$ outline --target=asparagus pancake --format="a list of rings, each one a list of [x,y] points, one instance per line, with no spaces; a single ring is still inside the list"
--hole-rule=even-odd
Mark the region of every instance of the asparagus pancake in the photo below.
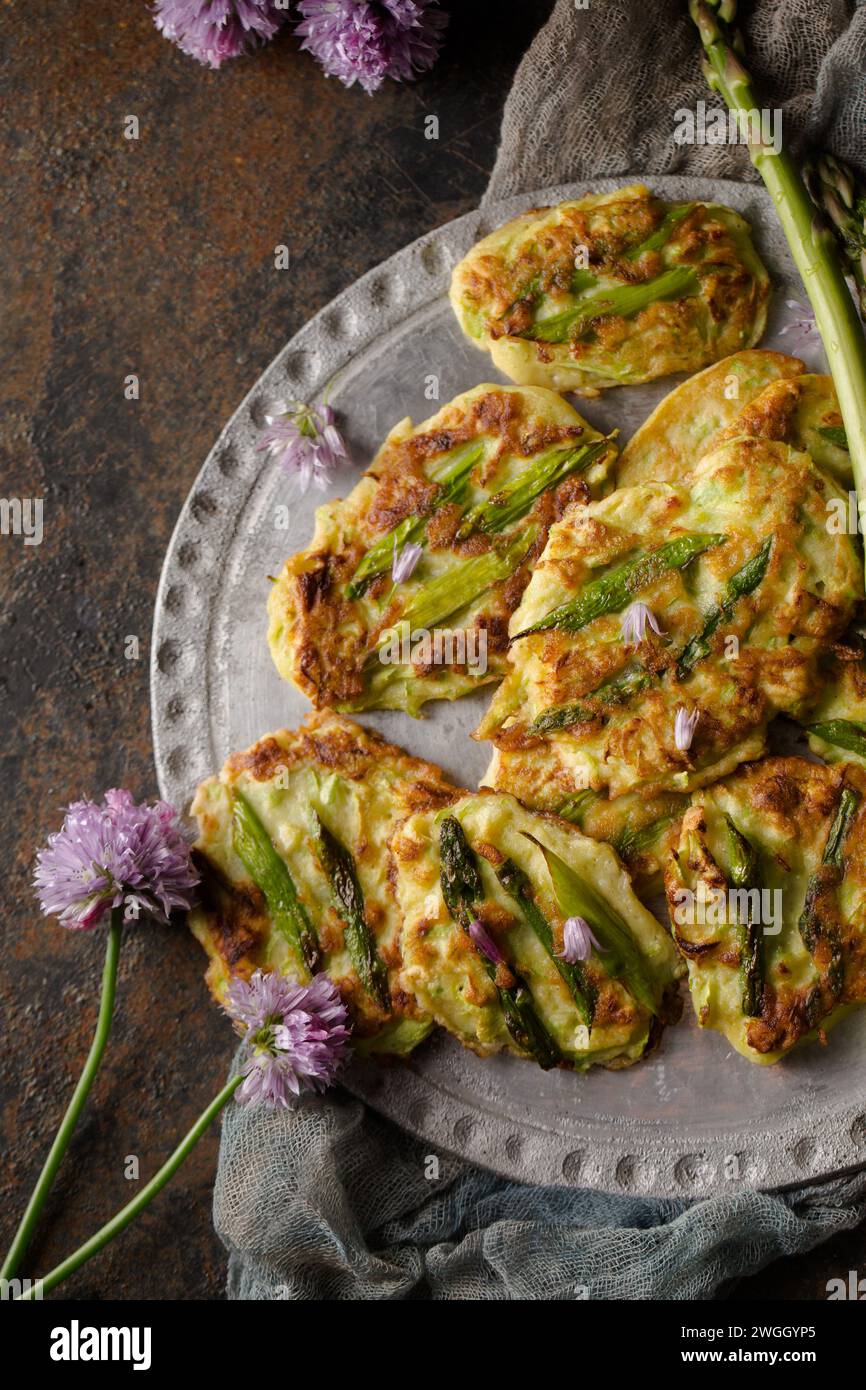
[[[505,755],[496,748],[484,778],[484,785],[510,792],[532,809],[555,814],[577,826],[586,836],[611,844],[628,870],[636,892],[642,900],[655,895],[662,889],[662,869],[670,848],[678,835],[679,823],[690,801],[686,795],[671,792],[646,796],[639,791],[628,792],[611,799],[596,791],[587,790],[563,797],[556,778],[551,778],[549,760],[537,758],[537,748],[511,749]]]
[[[492,776],[497,788],[516,789],[528,756],[537,762],[536,779],[563,801],[589,788],[614,797],[640,787],[646,796],[665,791],[685,792],[714,780],[764,752],[767,723],[776,712],[802,717],[820,692],[831,646],[848,625],[862,589],[862,572],[853,537],[827,531],[827,500],[836,490],[805,455],[777,442],[744,438],[725,442],[676,485],[653,482],[619,490],[601,501],[574,505],[556,526],[511,623],[510,668],[475,736],[492,739],[500,751]]]
[[[647,480],[676,482],[704,455],[728,440],[744,435],[783,442],[810,455],[816,465],[847,489],[853,485],[850,457],[835,389],[831,376],[805,373],[799,360],[773,353],[754,351],[734,355],[679,385],[661,403],[624,448],[617,469],[617,486],[630,486]]]
[[[782,441],[810,454],[816,466],[846,488],[853,487],[853,475],[843,422],[832,377],[818,374],[803,374],[771,383],[744,408],[718,440],[742,434]]]
[[[635,897],[627,875],[612,850],[589,839],[563,821],[530,813],[512,796],[483,792],[464,796],[442,812],[426,811],[412,815],[392,838],[397,897],[404,916],[402,989],[463,1043],[482,1055],[504,1050],[534,1058],[544,1067],[567,1064],[583,1069],[595,1063],[621,1067],[639,1058],[659,1031],[673,1002],[668,991],[682,969],[667,934]],[[565,923],[578,918],[591,929],[578,956],[569,945]]]
[[[827,672],[827,682],[820,700],[808,716],[806,728],[810,748],[828,763],[851,762],[866,767],[866,658],[861,644],[838,647]]]
[[[769,284],[767,273],[754,249],[748,224],[733,210],[714,204],[664,202],[640,184],[524,213],[480,241],[454,269],[450,299],[463,331],[512,380],[595,396],[605,387],[645,382],[678,371],[693,371],[757,342],[764,332]]]
[[[604,489],[616,449],[553,391],[484,384],[462,394],[418,427],[406,418],[391,432],[367,472],[346,500],[330,502],[318,508],[311,547],[290,559],[270,592],[268,642],[278,670],[317,705],[349,710],[395,707],[416,715],[426,700],[455,698],[499,677],[504,669],[508,623],[553,522],[571,500],[584,500]]]
[[[799,377],[805,366],[799,359],[774,352],[753,349],[734,354],[690,377],[670,391],[635,433],[622,451],[617,467],[617,486],[624,487],[647,481],[676,481],[691,470],[695,463],[715,446],[721,433],[734,422],[748,404],[773,383]],[[747,434],[759,432],[742,427],[737,433]]]
[[[724,781],[697,793],[683,820],[679,843],[666,868],[666,887],[675,940],[688,963],[690,991],[700,1026],[721,1031],[741,1054],[758,1063],[775,1062],[805,1037],[822,1035],[852,1005],[866,999],[866,772],[859,766],[826,767],[798,758],[771,758],[750,765]]]
[[[200,828],[194,855],[202,877],[201,904],[190,916],[190,926],[210,957],[206,980],[218,1000],[232,975],[249,976],[256,967],[275,968],[303,983],[322,968],[337,985],[350,1010],[355,1040],[374,1050],[406,1052],[427,1034],[432,1023],[399,986],[401,917],[388,876],[387,840],[398,823],[413,811],[446,806],[461,793],[448,784],[437,767],[412,757],[350,721],[329,713],[311,715],[301,730],[276,732],[228,759],[220,775],[200,785],[192,807]]]

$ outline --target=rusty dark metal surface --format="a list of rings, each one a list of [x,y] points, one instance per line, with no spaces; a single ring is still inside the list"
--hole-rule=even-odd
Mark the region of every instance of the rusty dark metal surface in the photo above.
[[[39,918],[29,885],[33,853],[71,798],[123,784],[141,798],[155,793],[148,722],[148,635],[160,563],[178,510],[218,429],[281,344],[336,292],[404,243],[478,203],[494,156],[501,105],[519,57],[552,0],[455,2],[447,45],[436,70],[414,86],[387,88],[372,99],[326,80],[287,33],[260,54],[211,73],[183,56],[155,33],[144,0],[69,0],[62,6],[6,6],[1,26],[4,87],[2,221],[5,316],[0,334],[3,497],[44,497],[44,543],[25,547],[22,536],[1,537],[3,770],[2,872],[4,916],[0,1240],[7,1243],[88,1049],[94,1023],[103,939],[64,932]],[[111,1048],[22,1274],[48,1270],[134,1193],[123,1171],[131,1154],[150,1175],[221,1084],[231,1051],[231,1035],[204,995],[200,951],[182,930],[143,926],[125,940]],[[214,1128],[148,1212],[63,1287],[67,1298],[219,1299],[223,1296],[225,1256],[211,1225],[211,1191],[218,1136]],[[738,1286],[736,1297],[825,1297],[826,1279],[866,1265],[863,1228],[796,1260],[780,1263]],[[274,246],[290,245],[292,270],[274,270]],[[124,399],[124,377],[140,377],[140,400]],[[124,117],[139,117],[139,140],[124,139]],[[424,139],[427,115],[439,117],[439,141]],[[138,658],[128,659],[129,637],[138,637]]]

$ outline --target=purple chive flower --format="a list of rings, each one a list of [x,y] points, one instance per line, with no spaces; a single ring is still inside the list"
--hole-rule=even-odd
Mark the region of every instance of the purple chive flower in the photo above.
[[[785,301],[787,308],[799,311],[799,317],[779,330],[778,336],[784,336],[790,333],[795,333],[797,338],[789,345],[797,350],[809,344],[818,332],[813,311],[809,306],[798,300],[791,299]]]
[[[303,1089],[325,1090],[333,1081],[345,1054],[348,1041],[347,1011],[336,986],[325,974],[316,975],[308,986],[297,985],[276,972],[265,973],[258,968],[248,982],[236,978],[227,988],[225,1005],[230,1017],[242,1029],[248,1054],[241,1069],[245,1078],[235,1097],[242,1104],[288,1107]]]
[[[625,643],[636,644],[644,641],[647,625],[659,636],[663,631],[658,621],[650,608],[644,602],[636,601],[629,605],[621,617],[621,631],[622,639]]]
[[[573,916],[566,919],[563,925],[563,950],[556,953],[558,957],[571,964],[588,960],[593,946],[599,953],[602,949],[588,922],[580,916]]]
[[[394,584],[405,582],[414,571],[423,553],[423,549],[421,545],[410,542],[406,543],[398,555],[396,536],[394,542],[394,553],[391,572]]]
[[[156,26],[163,35],[175,43],[183,52],[214,69],[218,69],[223,61],[246,53],[259,44],[273,38],[286,17],[286,9],[269,0],[155,0],[154,19]]]
[[[98,926],[112,909],[123,906],[127,917],[143,913],[165,922],[173,909],[188,909],[198,876],[191,863],[189,847],[181,832],[176,809],[164,802],[136,805],[129,791],[114,789],[107,791],[102,805],[84,800],[69,805],[61,830],[50,836],[46,847],[38,852],[34,881],[42,911],[70,929],[90,929]]]
[[[503,964],[505,959],[497,944],[478,919],[473,918],[469,923],[467,929],[469,935],[477,949],[493,964]]]
[[[347,449],[336,426],[333,409],[322,401],[311,406],[299,401],[277,404],[275,415],[266,415],[267,428],[263,430],[259,450],[278,460],[284,469],[295,477],[298,489],[303,496],[312,482],[321,491],[330,484],[332,471],[347,461]]]
[[[674,734],[675,744],[678,750],[687,751],[691,746],[698,721],[700,717],[700,710],[697,709],[689,713],[684,706],[678,706],[676,712]]]
[[[302,48],[311,52],[328,76],[335,76],[348,88],[357,81],[368,94],[376,91],[387,77],[400,82],[412,80],[415,75],[432,67],[438,55],[448,17],[438,7],[437,0],[299,0],[298,9],[303,18],[294,31],[303,38]]]

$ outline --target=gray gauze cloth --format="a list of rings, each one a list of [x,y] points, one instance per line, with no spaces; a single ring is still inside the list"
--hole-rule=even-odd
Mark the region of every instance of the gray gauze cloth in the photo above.
[[[742,1189],[698,1202],[668,1201],[517,1183],[476,1168],[402,1132],[338,1088],[279,1114],[230,1106],[224,1121],[214,1202],[215,1226],[230,1252],[228,1296],[247,1299],[457,1299],[708,1298],[779,1256],[805,1251],[866,1216],[866,1172],[776,1195]],[[523,59],[505,108],[502,142],[486,200],[578,180],[675,172],[754,179],[743,147],[676,145],[673,113],[703,100],[717,106],[700,73],[696,33],[680,0],[590,0],[586,10],[561,0]],[[784,139],[827,147],[863,166],[866,123],[866,8],[837,0],[768,0],[747,11],[743,26],[762,105],[783,108]]]

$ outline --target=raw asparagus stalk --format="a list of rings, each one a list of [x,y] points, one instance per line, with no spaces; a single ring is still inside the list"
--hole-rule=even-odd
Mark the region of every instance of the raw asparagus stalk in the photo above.
[[[699,533],[682,535],[650,552],[639,554],[588,584],[575,598],[551,611],[547,616],[515,636],[512,642],[531,634],[556,628],[569,632],[576,632],[598,617],[622,610],[634,596],[667,572],[684,569],[695,557],[725,541],[726,535]]]
[[[804,726],[807,733],[811,734],[831,744],[866,758],[866,723],[843,719],[835,719],[828,721],[815,723]]]
[[[440,491],[436,496],[430,513],[422,516],[414,515],[407,517],[380,538],[364,555],[346,589],[347,597],[354,599],[361,596],[376,577],[390,569],[395,554],[408,542],[418,542],[425,534],[430,514],[461,497],[470,472],[484,455],[484,441],[474,440],[468,444],[454,450],[431,480],[439,485]]]
[[[764,989],[764,971],[760,922],[752,920],[751,911],[747,910],[745,916],[740,915],[737,926],[740,955],[741,1007],[746,1017],[760,1017],[762,1013]],[[733,887],[748,891],[760,888],[759,876],[760,872],[758,852],[727,814],[725,818],[728,836],[729,874]]]
[[[275,848],[270,836],[250,803],[238,790],[233,792],[233,813],[232,836],[234,849],[253,881],[263,894],[272,920],[294,948],[309,971],[314,974],[321,966],[321,952],[315,929],[300,898],[288,867]]]
[[[835,923],[824,918],[820,911],[820,901],[827,888],[827,875],[821,871],[809,877],[804,905],[798,924],[798,928],[803,942],[813,959],[822,944],[826,950],[826,966],[824,972],[828,987],[834,996],[839,996],[844,982],[844,959],[841,939]],[[835,870],[837,883],[841,881],[844,868],[844,843],[859,802],[859,794],[850,787],[843,787],[836,815],[830,828],[822,859],[823,866]]]
[[[766,574],[773,542],[773,536],[766,538],[758,551],[737,571],[726,582],[722,597],[717,605],[709,613],[700,632],[688,642],[678,661],[677,672],[680,679],[684,678],[698,662],[710,654],[710,639],[722,622],[729,622],[732,618],[734,606],[739,599],[754,592],[759,586]]]
[[[377,949],[375,938],[366,920],[363,894],[352,855],[314,813],[320,862],[330,886],[336,908],[344,923],[344,939],[351,959],[363,987],[383,1010],[390,1011],[391,1003],[387,969]]]
[[[813,201],[828,217],[850,274],[857,288],[861,316],[866,317],[866,184],[853,169],[842,160],[827,152],[808,162],[804,168],[804,179]]]
[[[522,517],[527,513],[538,496],[576,472],[584,472],[593,461],[607,450],[612,441],[612,436],[577,447],[571,446],[553,448],[536,458],[530,466],[506,484],[493,496],[479,503],[468,512],[456,534],[456,540],[463,540],[477,530],[485,534],[495,534]]]
[[[597,998],[597,991],[581,962],[571,964],[556,954],[552,928],[537,904],[529,877],[509,858],[495,871],[502,886],[517,902],[526,921],[541,943],[568,988],[583,1023],[591,1030]]]
[[[444,900],[450,915],[471,940],[469,927],[475,914],[475,906],[484,900],[484,888],[474,853],[458,820],[450,815],[443,820],[440,829],[440,880]],[[494,983],[509,1033],[519,1048],[531,1054],[542,1068],[548,1069],[562,1060],[560,1052],[537,1013],[530,992],[513,967],[506,967],[516,979],[516,985],[506,987],[497,982],[497,965],[479,950],[479,956],[489,977]]]
[[[558,907],[563,918],[578,916],[586,920],[603,947],[605,969],[609,975],[622,981],[633,996],[654,1014],[658,1012],[657,992],[647,972],[643,957],[626,923],[568,864],[534,837],[526,835],[541,850],[549,870]]]
[[[749,156],[769,191],[814,312],[834,381],[845,426],[857,494],[866,499],[866,339],[844,277],[832,232],[818,217],[793,160],[784,147],[778,154],[750,129],[749,113],[760,109],[749,74],[739,56],[744,51],[741,37],[734,27],[737,0],[690,0],[690,13],[699,31],[704,50],[703,70],[712,89],[720,94],[734,113],[739,127],[748,142]]]
[[[571,306],[562,312],[537,321],[520,336],[536,341],[551,343],[563,343],[585,332],[595,319],[609,315],[614,315],[628,318],[655,302],[666,299],[679,299],[694,296],[700,292],[700,282],[695,270],[686,266],[675,266],[649,281],[599,290],[582,296]]]

